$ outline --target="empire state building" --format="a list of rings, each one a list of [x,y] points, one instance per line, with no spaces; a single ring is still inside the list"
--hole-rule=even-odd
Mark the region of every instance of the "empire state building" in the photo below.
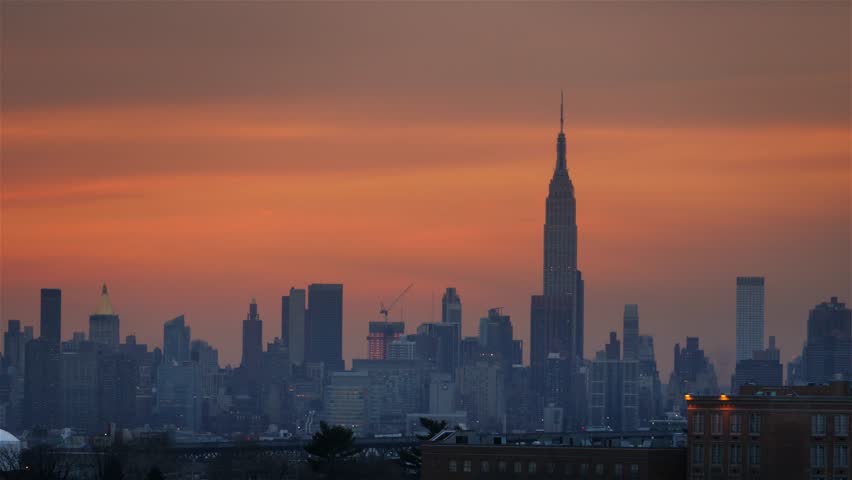
[[[574,187],[568,172],[566,156],[566,137],[564,131],[564,102],[560,102],[560,129],[557,139],[555,168],[549,184],[544,229],[543,295],[536,295],[531,298],[530,359],[534,385],[544,398],[548,397],[547,391],[565,392],[572,382],[570,372],[575,371],[583,357],[583,282],[581,274],[577,267],[577,241],[576,204]],[[565,365],[560,374],[548,373],[545,368],[556,361]],[[565,403],[557,398],[549,398],[549,402]],[[566,376],[555,381],[554,376]]]

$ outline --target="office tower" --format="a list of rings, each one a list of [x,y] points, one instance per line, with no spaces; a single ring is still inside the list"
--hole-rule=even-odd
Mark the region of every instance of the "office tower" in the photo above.
[[[457,293],[456,288],[448,287],[442,297],[442,323],[453,323],[459,325],[459,329],[461,330],[462,320],[462,306],[460,298]]]
[[[829,302],[824,302],[816,306],[810,311],[807,326],[807,341],[802,354],[806,382],[817,383],[824,383],[836,378],[848,380],[852,379],[852,326],[852,311],[839,301],[837,297],[832,297]]]
[[[457,387],[461,402],[461,408],[466,411],[473,429],[483,431],[502,431],[506,409],[506,382],[508,374],[501,366],[487,361],[480,361],[473,364],[466,365],[460,368],[457,378]]]
[[[392,360],[413,360],[417,359],[416,349],[417,343],[407,339],[401,338],[391,342],[388,346],[388,350],[387,359]]]
[[[185,320],[183,314],[163,324],[164,326],[163,358],[165,363],[178,363],[186,361],[190,359],[189,345],[190,341],[190,327],[185,325]]]
[[[482,349],[480,344],[479,337],[464,337],[460,343],[460,354],[459,363],[461,364],[474,363],[482,358]]]
[[[93,342],[107,347],[112,350],[116,350],[120,342],[120,323],[119,316],[114,313],[110,300],[106,284],[103,284],[98,306],[94,314],[89,317],[89,339]]]
[[[686,347],[681,349],[679,342],[674,347],[674,367],[668,382],[668,397],[667,401],[669,409],[679,409],[684,412],[686,405],[684,399],[686,393],[708,395],[720,394],[714,366],[699,347],[699,337],[686,337]]]
[[[290,296],[282,296],[281,321],[281,338],[284,343],[287,344],[289,343],[288,337],[289,335],[289,310]]]
[[[286,305],[288,309],[287,320],[287,331],[286,338],[288,345],[290,361],[293,366],[300,366],[305,362],[306,334],[306,293],[304,289],[299,289],[291,288],[289,296],[283,297],[282,304]]]
[[[429,399],[428,412],[434,414],[451,414],[456,412],[456,385],[451,375],[445,373],[433,372],[429,377]]]
[[[32,340],[32,328],[27,328],[21,331],[21,325],[19,320],[9,319],[7,330],[4,335],[4,348],[3,367],[6,369],[15,367],[22,374],[25,363],[25,347],[26,343]]]
[[[507,367],[513,364],[514,356],[513,331],[513,327],[509,316],[502,313],[502,308],[493,308],[488,310],[488,316],[481,319],[480,324],[480,346],[482,351],[489,359],[498,361]]]
[[[217,376],[219,372],[218,355],[218,350],[212,347],[207,341],[197,339],[190,342],[190,352],[191,360],[199,364],[201,379],[201,394],[206,398],[214,398],[218,393]]]
[[[348,371],[344,372],[332,372],[330,376],[330,384],[324,388],[324,420],[331,425],[341,425],[353,430],[356,435],[362,435],[366,433],[369,427],[368,412],[368,390],[370,386],[370,379],[367,371]]]
[[[458,326],[450,323],[423,323],[417,329],[417,336],[422,337],[420,340],[431,353],[427,359],[434,361],[437,369],[441,372],[455,375],[455,370],[459,365],[459,347],[460,343]]]
[[[99,420],[99,399],[98,395],[99,373],[98,368],[99,346],[91,342],[84,341],[78,343],[74,349],[67,349],[61,353],[62,385],[63,426],[68,427],[83,433],[93,434],[103,429],[105,425],[101,425]]]
[[[736,282],[736,361],[751,359],[753,352],[763,350],[764,326],[764,277],[737,277]]]
[[[753,352],[753,358],[738,362],[732,380],[732,393],[739,393],[741,387],[748,384],[771,387],[780,387],[783,383],[783,366],[780,362],[780,352],[775,345],[775,336],[769,336],[769,347],[765,350]]]
[[[623,347],[623,358],[626,360],[638,360],[639,336],[639,320],[638,305],[634,304],[627,304],[624,306],[623,327],[624,344]]]
[[[640,335],[638,339],[638,378],[639,400],[639,418],[640,426],[644,427],[649,425],[650,420],[657,418],[661,415],[662,388],[659,373],[655,359],[653,337],[645,335]]]
[[[591,364],[589,420],[589,426],[600,428],[609,428],[615,431],[633,431],[639,426],[638,369],[638,362],[634,360],[620,360],[619,355],[620,346],[615,333],[610,333],[610,341],[605,350],[598,352],[595,360]]]
[[[343,284],[312,284],[308,286],[307,345],[305,356],[307,361],[314,362],[324,362],[327,372],[344,370],[344,362],[342,356],[343,302]]]
[[[156,401],[157,423],[176,426],[177,428],[193,431],[198,431],[201,425],[202,415],[202,381],[201,366],[196,362],[187,360],[181,361],[174,360],[174,356],[171,361],[160,364],[157,376],[157,390]]]
[[[379,321],[377,322],[369,322],[369,333],[367,338],[368,344],[368,359],[375,360],[381,360],[387,358],[389,345],[394,341],[402,337],[404,330],[404,322],[389,322]]]
[[[512,341],[512,348],[511,365],[519,365],[523,364],[523,340],[517,339]]]
[[[57,346],[57,353],[61,338],[61,289],[41,289],[41,309],[40,332],[40,339],[53,343]]]
[[[100,426],[106,426],[114,422],[118,428],[130,428],[136,423],[136,393],[139,382],[139,368],[133,356],[127,353],[114,351],[99,345],[100,352],[97,365],[98,379],[98,415]]]
[[[262,322],[258,313],[256,300],[252,297],[249,307],[249,311],[245,320],[243,320],[242,339],[242,356],[241,367],[248,369],[249,373],[255,376],[259,375],[259,371],[261,363],[262,349]]]
[[[352,372],[364,372],[368,373],[367,408],[368,431],[375,433],[396,433],[404,430],[406,414],[426,411],[428,404],[429,366],[427,362],[415,360],[376,360],[354,359],[352,365]]]
[[[262,360],[263,382],[266,384],[280,383],[286,381],[291,375],[292,371],[287,344],[280,339],[276,337],[273,342],[267,344],[267,350],[262,354],[263,362]]]

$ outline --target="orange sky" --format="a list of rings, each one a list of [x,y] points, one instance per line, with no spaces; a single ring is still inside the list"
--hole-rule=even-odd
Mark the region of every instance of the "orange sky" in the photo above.
[[[239,361],[239,329],[251,296],[257,297],[267,339],[280,335],[280,297],[291,287],[326,281],[345,283],[344,357],[365,356],[367,321],[378,319],[377,308],[412,281],[416,285],[393,317],[404,317],[409,331],[431,318],[433,291],[436,313],[444,286],[458,287],[464,306],[465,334],[471,335],[488,307],[505,306],[519,337],[528,340],[530,295],[540,292],[544,198],[555,159],[559,88],[565,87],[569,166],[578,198],[579,260],[586,282],[586,349],[591,357],[614,328],[620,334],[623,303],[640,303],[640,331],[653,335],[664,382],[670,370],[672,344],[698,334],[727,384],[734,354],[734,280],[737,275],[767,276],[767,334],[777,334],[785,361],[800,351],[808,308],[832,295],[852,297],[850,242],[849,5],[845,3],[787,4],[670,3],[401,5],[397,4],[69,4],[29,5],[7,2],[2,4],[2,111],[2,316],[37,325],[39,287],[61,287],[64,293],[63,337],[85,329],[102,281],[108,281],[124,334],[160,346],[163,322],[184,312],[195,337],[217,345],[224,363]]]

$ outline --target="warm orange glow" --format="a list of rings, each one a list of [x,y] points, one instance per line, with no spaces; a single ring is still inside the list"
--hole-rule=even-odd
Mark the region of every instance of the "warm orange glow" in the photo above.
[[[719,398],[721,401],[725,401],[729,400],[729,397],[725,394],[721,394]]]
[[[684,397],[685,400],[688,401],[692,400],[693,397],[689,394],[685,394]]]

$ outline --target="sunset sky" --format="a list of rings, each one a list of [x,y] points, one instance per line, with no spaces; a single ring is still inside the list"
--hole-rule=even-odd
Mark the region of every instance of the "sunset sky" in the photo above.
[[[163,321],[184,313],[194,336],[217,346],[222,363],[239,363],[241,326],[251,297],[257,297],[266,340],[280,335],[280,296],[312,282],[344,283],[344,358],[365,357],[367,322],[379,319],[378,309],[411,282],[416,285],[390,318],[405,320],[408,332],[432,318],[440,319],[440,295],[446,286],[456,286],[462,298],[464,334],[473,336],[488,307],[504,306],[528,355],[530,296],[541,292],[544,202],[554,163],[560,88],[565,88],[568,167],[576,188],[580,267],[586,281],[586,353],[591,357],[621,325],[623,303],[639,303],[641,333],[654,335],[662,381],[669,380],[674,342],[698,335],[725,385],[733,368],[735,276],[766,276],[766,333],[777,336],[785,363],[800,353],[809,308],[833,295],[852,302],[850,119],[850,4],[846,2],[358,3],[2,2],[0,96],[2,139],[2,256],[0,321],[16,318],[38,329],[40,287],[63,289],[63,338],[87,328],[105,280],[125,334],[160,347]]]

